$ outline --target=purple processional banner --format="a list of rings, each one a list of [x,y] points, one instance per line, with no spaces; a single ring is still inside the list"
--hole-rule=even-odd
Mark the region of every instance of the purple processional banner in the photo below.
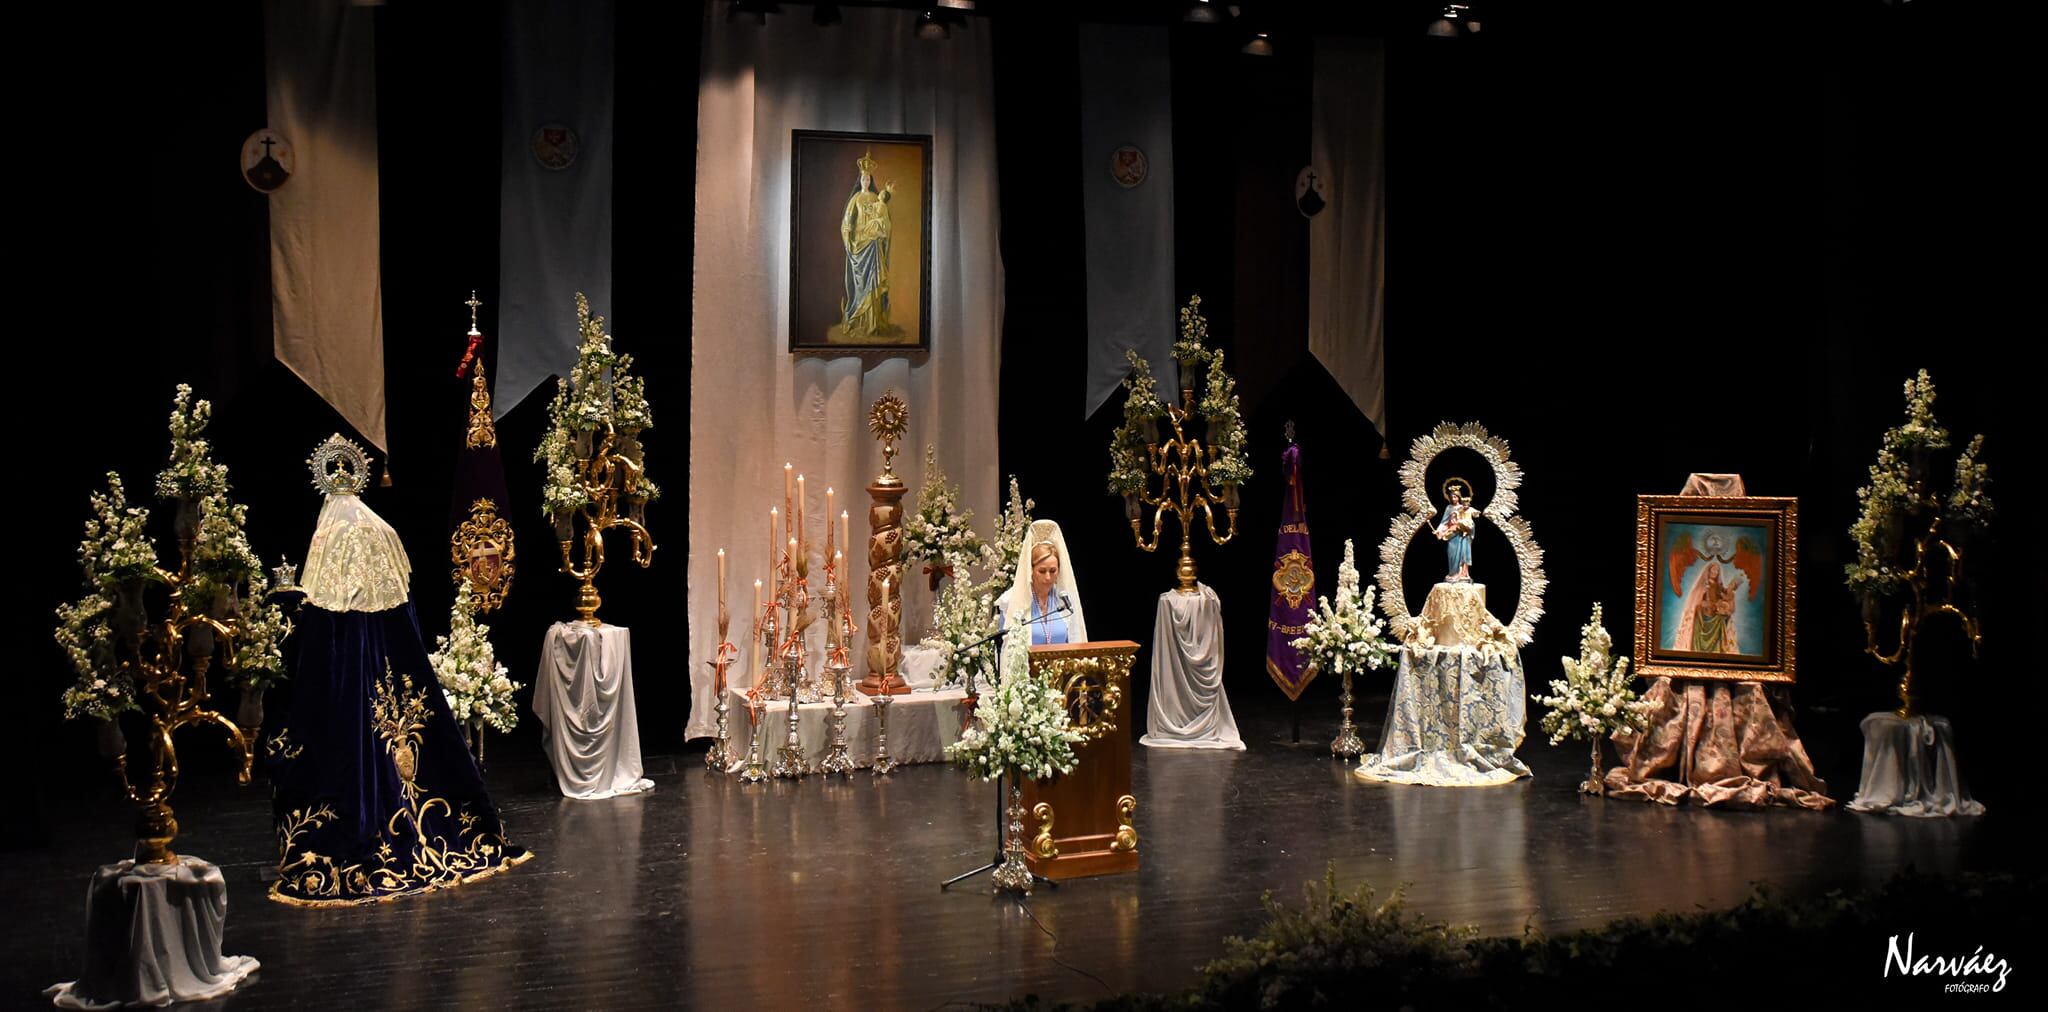
[[[1293,640],[1305,634],[1305,626],[1315,601],[1315,584],[1309,527],[1306,520],[1305,495],[1301,477],[1301,448],[1290,442],[1281,459],[1285,482],[1281,519],[1276,546],[1269,614],[1266,670],[1290,700],[1297,700],[1314,676],[1301,652],[1292,645]]]

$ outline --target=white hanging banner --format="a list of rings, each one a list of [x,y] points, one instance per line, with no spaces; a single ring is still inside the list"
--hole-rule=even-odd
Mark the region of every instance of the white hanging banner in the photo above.
[[[513,0],[505,6],[502,95],[499,358],[493,411],[501,418],[538,388],[552,394],[551,376],[567,376],[577,357],[574,294],[585,293],[595,315],[612,316],[613,159],[615,4],[606,0],[566,3],[543,0]]]
[[[1083,230],[1086,267],[1087,384],[1084,417],[1094,415],[1130,371],[1125,352],[1133,349],[1148,361],[1163,390],[1176,389],[1178,371],[1170,350],[1177,333],[1170,51],[1165,27],[1083,24],[1080,35]]]
[[[367,441],[388,453],[382,324],[379,196],[373,10],[333,0],[274,0],[264,5],[267,114],[273,142],[265,151],[273,160],[286,151],[289,169],[255,160],[245,172],[259,188],[268,185],[274,355],[324,399]]]
[[[1384,438],[1386,427],[1384,332],[1385,251],[1384,50],[1381,41],[1365,39],[1317,39],[1314,66],[1312,161],[1297,189],[1304,214],[1314,209],[1310,219],[1309,349]]]

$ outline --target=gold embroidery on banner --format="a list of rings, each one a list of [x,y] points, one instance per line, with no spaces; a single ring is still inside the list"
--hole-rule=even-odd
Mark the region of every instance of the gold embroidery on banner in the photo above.
[[[290,729],[282,729],[274,736],[266,742],[266,751],[271,757],[286,760],[296,759],[303,751],[303,746],[295,746],[289,745],[287,736]]]
[[[1298,608],[1313,591],[1315,582],[1314,574],[1308,557],[1297,550],[1291,550],[1281,557],[1276,564],[1272,582],[1275,591],[1287,600],[1289,607]]]
[[[457,815],[447,800],[424,794],[415,781],[430,709],[425,689],[416,689],[409,675],[394,674],[387,661],[386,676],[375,684],[372,702],[372,725],[401,781],[403,804],[389,816],[373,861],[341,865],[327,855],[299,848],[300,837],[339,817],[331,805],[292,810],[278,827],[281,857],[279,881],[271,887],[271,899],[302,906],[358,905],[459,884],[522,862],[530,853],[501,861],[507,845],[497,834],[483,833],[462,840],[474,828],[475,816],[466,810],[457,817],[461,828],[455,844],[438,835],[429,836],[425,822],[431,815]],[[403,854],[392,842],[411,845]]]

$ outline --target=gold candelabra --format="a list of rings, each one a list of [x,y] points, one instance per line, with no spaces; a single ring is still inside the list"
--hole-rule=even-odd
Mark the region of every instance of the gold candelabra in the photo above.
[[[1181,390],[1182,403],[1165,405],[1166,416],[1172,430],[1172,439],[1162,444],[1151,438],[1146,443],[1147,483],[1136,495],[1126,497],[1128,520],[1136,546],[1149,553],[1157,550],[1167,516],[1179,518],[1181,541],[1177,573],[1179,593],[1197,593],[1197,575],[1191,549],[1195,517],[1199,512],[1215,545],[1225,545],[1237,534],[1238,492],[1235,484],[1225,484],[1220,491],[1209,480],[1209,469],[1218,461],[1218,450],[1186,435],[1184,425],[1194,413],[1194,391],[1191,383],[1184,383]],[[1227,531],[1219,534],[1214,523],[1214,507],[1222,506],[1227,514]],[[1144,536],[1141,505],[1153,509],[1150,541]],[[1153,491],[1151,476],[1159,478],[1158,492]]]
[[[573,472],[586,500],[578,509],[556,512],[555,520],[562,558],[561,571],[581,582],[577,607],[579,621],[594,627],[604,625],[595,615],[602,602],[593,582],[605,561],[604,533],[619,527],[630,533],[633,562],[646,569],[656,547],[645,525],[644,511],[647,497],[641,490],[644,462],[636,436],[617,432],[610,422],[602,422],[595,432],[577,433],[578,444],[587,441],[593,445],[587,455],[579,444]],[[578,520],[583,531],[577,536]]]
[[[1866,652],[1883,664],[1902,668],[1897,690],[1901,705],[1895,712],[1901,718],[1914,717],[1912,686],[1916,643],[1926,620],[1946,613],[1960,621],[1974,659],[1979,655],[1982,639],[1978,619],[1955,603],[1955,590],[1963,575],[1963,551],[1943,533],[1943,517],[1936,515],[1913,543],[1914,565],[1904,576],[1912,601],[1900,614],[1897,646],[1887,654],[1879,643],[1879,626],[1875,606],[1865,613]],[[1913,496],[1927,497],[1916,481]],[[1939,504],[1929,499],[1928,504],[1938,509]]]
[[[211,709],[208,677],[216,654],[231,661],[243,622],[232,607],[223,619],[188,606],[183,597],[190,578],[190,561],[195,541],[196,521],[189,525],[180,519],[180,565],[176,574],[157,568],[155,577],[171,589],[162,619],[152,622],[145,617],[141,582],[122,586],[117,594],[114,631],[124,650],[121,664],[134,681],[138,706],[150,724],[146,744],[128,743],[114,763],[129,798],[139,809],[135,855],[137,863],[158,864],[177,860],[170,847],[179,829],[169,800],[180,774],[174,734],[190,725],[211,724],[220,728],[241,759],[236,781],[244,786],[251,781],[254,729],[243,729],[218,710]],[[194,511],[193,503],[180,502],[181,517]]]

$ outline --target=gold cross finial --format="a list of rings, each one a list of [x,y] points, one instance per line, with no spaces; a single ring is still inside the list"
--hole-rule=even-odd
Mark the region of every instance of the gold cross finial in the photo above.
[[[472,316],[470,334],[479,333],[477,317],[477,311],[482,303],[477,297],[476,291],[472,290],[470,297],[465,303],[470,309]]]

